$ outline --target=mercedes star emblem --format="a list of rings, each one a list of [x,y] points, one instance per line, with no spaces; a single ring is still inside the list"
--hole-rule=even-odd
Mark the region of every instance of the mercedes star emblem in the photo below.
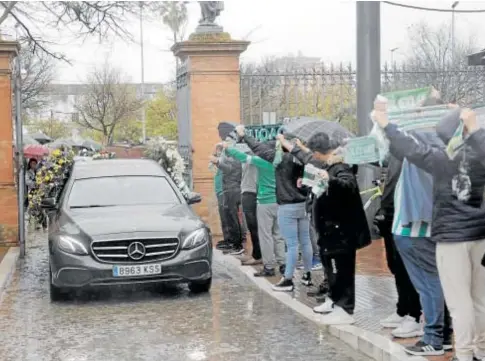
[[[128,251],[127,249],[128,255],[133,260],[137,261],[141,259],[145,256],[146,252],[145,246],[140,242],[132,242],[128,247]]]

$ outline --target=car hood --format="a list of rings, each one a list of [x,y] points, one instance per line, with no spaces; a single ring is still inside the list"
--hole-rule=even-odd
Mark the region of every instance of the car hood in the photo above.
[[[60,228],[63,233],[83,233],[91,237],[95,237],[101,235],[126,234],[152,232],[168,234],[174,235],[194,230],[203,226],[203,222],[193,212],[188,205],[183,204],[179,205],[141,206],[92,208],[82,209],[72,209],[68,211],[68,218],[73,222],[68,222]]]

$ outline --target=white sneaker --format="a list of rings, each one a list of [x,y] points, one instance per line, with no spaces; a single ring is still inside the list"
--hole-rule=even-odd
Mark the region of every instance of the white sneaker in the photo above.
[[[411,338],[420,337],[424,334],[423,330],[422,325],[413,318],[409,316],[405,316],[405,317],[400,326],[391,332],[392,336],[396,338]]]
[[[324,303],[320,305],[313,308],[313,310],[315,313],[326,314],[331,313],[334,309],[334,304],[332,300],[328,297],[327,297]]]
[[[380,322],[380,325],[384,328],[398,328],[401,324],[405,318],[400,316],[396,313],[395,313],[390,316],[384,319]]]
[[[335,305],[333,311],[329,313],[322,317],[322,323],[326,324],[327,325],[349,325],[355,323],[355,321],[354,317],[349,314],[343,309],[340,307]]]

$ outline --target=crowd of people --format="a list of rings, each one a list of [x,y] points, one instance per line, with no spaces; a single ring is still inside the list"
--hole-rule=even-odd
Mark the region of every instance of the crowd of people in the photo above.
[[[391,328],[393,337],[421,339],[415,344],[405,348],[410,355],[435,356],[454,349],[456,361],[485,360],[485,129],[480,129],[475,112],[453,106],[434,129],[424,129],[406,132],[388,120],[387,102],[378,98],[374,105],[373,118],[390,145],[386,180],[381,208],[374,219],[384,240],[389,269],[395,278],[398,300],[394,314],[381,322],[383,327]],[[279,273],[282,279],[272,287],[274,291],[293,291],[295,270],[301,255],[303,272],[300,282],[306,286],[312,286],[312,272],[317,271],[321,261],[325,282],[307,291],[321,302],[313,311],[324,315],[321,322],[331,325],[354,324],[356,252],[371,243],[371,237],[357,182],[356,168],[345,163],[337,144],[325,133],[315,133],[305,144],[287,134],[279,135],[275,141],[259,142],[245,133],[244,125],[236,126],[237,141],[225,141],[217,145],[209,161],[216,167],[215,184],[224,239],[215,246],[225,253],[238,256],[243,265],[262,265],[255,277],[271,277]],[[319,184],[318,192],[304,184],[305,170],[308,165],[316,167]],[[244,255],[245,226],[251,236],[252,254]],[[246,150],[238,144],[246,144]]]

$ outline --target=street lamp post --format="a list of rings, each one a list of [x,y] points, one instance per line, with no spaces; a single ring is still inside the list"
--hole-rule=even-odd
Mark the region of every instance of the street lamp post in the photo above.
[[[144,50],[143,29],[143,2],[139,2],[140,10],[140,36],[141,58],[141,98],[143,103],[142,110],[142,141],[144,145],[146,142],[146,119],[145,106],[144,71]]]
[[[397,47],[390,49],[390,55],[391,63],[391,67],[394,66],[394,52],[398,50],[399,48],[400,47]]]
[[[455,59],[455,8],[458,6],[459,2],[460,1],[454,1],[451,7],[452,9],[451,32],[451,38],[452,64],[454,67]]]

